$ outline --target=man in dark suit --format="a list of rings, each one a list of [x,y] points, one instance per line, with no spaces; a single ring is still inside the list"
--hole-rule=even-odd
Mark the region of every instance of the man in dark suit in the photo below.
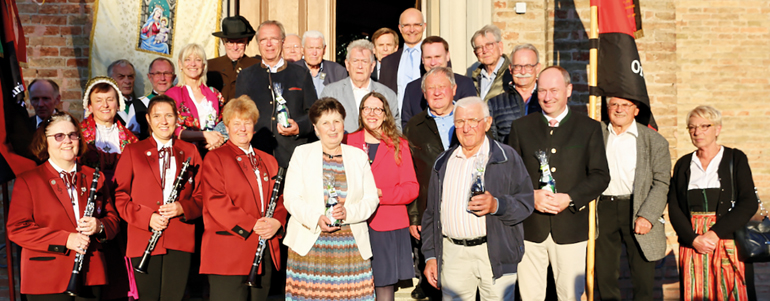
[[[535,191],[535,212],[524,221],[525,254],[518,268],[520,289],[522,300],[544,300],[546,294],[548,265],[552,267],[555,282],[560,300],[576,300],[582,295],[585,283],[585,263],[588,234],[588,203],[606,189],[610,179],[600,123],[582,114],[576,113],[567,107],[567,102],[572,90],[569,73],[560,66],[551,66],[541,72],[538,81],[538,98],[543,112],[531,114],[512,122],[509,143],[521,156],[532,180]],[[555,185],[541,185],[542,178],[552,174]],[[535,155],[539,152],[548,162],[543,162]]]
[[[536,48],[531,44],[522,44],[516,46],[511,54],[512,62],[508,68],[508,73],[503,74],[504,92],[488,100],[488,104],[490,108],[490,113],[494,120],[490,130],[493,138],[501,142],[507,141],[512,121],[526,115],[540,111],[536,90],[536,80],[541,68],[539,61],[539,54]]]
[[[304,33],[302,39],[302,43],[304,58],[295,62],[299,66],[309,71],[319,99],[325,86],[331,84],[347,77],[348,73],[344,67],[337,63],[323,59],[326,47],[325,40],[323,35],[320,31],[311,30]]]
[[[421,246],[420,240],[421,236],[423,213],[426,211],[429,185],[433,166],[436,159],[442,152],[459,143],[454,133],[453,100],[456,88],[451,68],[443,67],[435,67],[423,76],[422,83],[428,108],[413,117],[404,129],[404,133],[410,144],[417,180],[420,186],[419,197],[407,206],[410,222],[410,234],[415,238],[413,245],[419,250]],[[421,251],[417,251],[415,256],[416,264],[420,273],[420,282],[412,293],[412,297],[416,299],[422,299],[427,296],[432,300],[441,300],[441,293],[430,285],[424,278],[425,259]]]
[[[382,59],[395,52],[398,50],[399,40],[397,33],[394,30],[384,27],[377,30],[372,36],[372,41],[375,50],[374,52],[377,62],[374,70],[371,76],[372,80],[378,81],[380,72]]]
[[[626,245],[626,251],[632,279],[634,300],[654,300],[653,292],[656,261],[662,259],[666,254],[666,235],[662,215],[667,203],[671,168],[671,161],[668,142],[663,136],[645,125],[634,120],[639,113],[641,103],[617,97],[607,99],[607,108],[610,122],[602,125],[603,137],[606,144],[606,152],[611,178],[610,184],[599,199],[597,207],[598,219],[598,237],[596,241],[596,257],[603,259],[596,262],[596,286],[603,300],[621,300],[621,293],[618,282],[622,244]]]
[[[429,36],[421,43],[422,62],[426,72],[438,66],[443,67],[447,67],[450,60],[450,55],[447,42],[443,38],[436,36]],[[405,127],[411,117],[421,112],[427,108],[427,102],[422,92],[421,83],[422,79],[416,79],[407,85],[404,92],[401,117],[402,128]],[[457,85],[457,89],[454,98],[455,101],[466,97],[477,96],[473,82],[470,78],[454,73],[454,78]]]
[[[236,80],[239,73],[244,69],[256,64],[259,64],[261,60],[258,55],[256,59],[245,55],[245,49],[256,33],[246,18],[239,16],[226,17],[222,22],[222,31],[211,34],[220,38],[225,47],[226,54],[220,57],[208,60],[207,85],[215,88],[221,92],[223,99],[227,102],[234,97]]]
[[[261,114],[255,125],[255,133],[252,139],[253,146],[276,157],[279,166],[287,167],[295,148],[300,145],[315,137],[311,122],[308,116],[308,110],[316,100],[317,96],[310,74],[297,65],[285,62],[281,56],[283,41],[285,37],[285,32],[281,22],[269,20],[261,23],[257,30],[257,37],[262,58],[262,63],[242,70],[237,79],[236,83],[235,98],[245,94],[255,102]],[[289,116],[288,127],[278,124],[276,110],[280,98],[284,98]]]
[[[386,57],[382,61],[379,82],[386,86],[397,93],[399,111],[401,111],[404,92],[407,84],[421,76],[421,51],[420,47],[425,26],[424,18],[421,12],[414,8],[409,8],[402,13],[399,19],[399,29],[404,40],[404,44],[401,51],[397,51]]]
[[[34,79],[28,86],[30,103],[35,111],[35,116],[30,117],[29,122],[29,127],[33,132],[41,122],[45,120],[57,111],[57,107],[61,101],[61,97],[58,84],[52,80],[48,79]]]
[[[156,96],[163,94],[172,87],[175,77],[175,69],[172,61],[163,57],[159,57],[151,61],[148,75],[147,76],[152,86],[152,91],[147,95],[141,97],[130,106],[128,112],[128,123],[127,128],[137,136],[141,141],[149,137],[149,127],[146,116],[147,110],[150,100]]]

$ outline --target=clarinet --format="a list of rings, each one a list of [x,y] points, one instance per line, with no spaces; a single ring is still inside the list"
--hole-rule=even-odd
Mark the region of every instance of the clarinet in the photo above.
[[[137,272],[144,274],[146,274],[149,263],[149,259],[152,253],[155,248],[157,243],[163,232],[163,230],[158,231],[153,229],[152,232],[153,233],[148,243],[141,259],[138,265],[133,269]],[[172,191],[168,198],[164,201],[164,205],[169,204],[175,202],[184,181],[184,176],[186,171],[190,164],[191,158],[192,157],[188,157],[184,163],[183,163],[178,176],[174,182]]]
[[[267,243],[264,238],[260,237],[259,243],[251,269],[248,276],[246,284],[251,287],[259,287],[260,285],[257,281],[258,269],[263,257],[263,254]],[[281,184],[285,175],[286,171],[283,167],[279,167],[278,174],[274,177],[275,181],[267,211],[264,217],[272,217],[274,213],[278,197]]]
[[[79,277],[83,264],[85,258],[85,254],[76,253],[73,270],[65,293],[72,297],[77,296],[78,291]],[[85,209],[84,210],[83,217],[92,217],[95,208],[95,204],[94,200],[96,196],[97,187],[100,176],[100,168],[97,166],[93,175],[93,178],[90,190]]]

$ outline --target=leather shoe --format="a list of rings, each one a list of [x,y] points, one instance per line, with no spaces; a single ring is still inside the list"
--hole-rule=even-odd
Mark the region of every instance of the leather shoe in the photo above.
[[[415,289],[411,292],[411,298],[419,300],[424,299],[427,297],[422,288],[418,285],[417,285]]]

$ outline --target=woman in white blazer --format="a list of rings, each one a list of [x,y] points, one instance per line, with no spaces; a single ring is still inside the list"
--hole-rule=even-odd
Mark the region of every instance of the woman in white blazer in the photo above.
[[[284,205],[291,215],[283,243],[290,248],[287,263],[286,300],[328,300],[341,299],[374,300],[374,286],[370,259],[372,255],[366,222],[378,206],[379,196],[366,153],[360,149],[343,144],[345,111],[343,106],[334,98],[321,98],[309,109],[309,117],[320,141],[303,145],[296,148],[289,165],[284,192]],[[326,209],[330,197],[336,197],[339,203]],[[334,220],[340,220],[336,226]]]

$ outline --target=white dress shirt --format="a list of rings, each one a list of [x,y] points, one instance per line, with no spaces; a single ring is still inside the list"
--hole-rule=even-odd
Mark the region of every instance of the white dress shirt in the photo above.
[[[76,183],[71,188],[70,186],[68,190],[68,194],[71,200],[75,218],[76,223],[81,217],[79,207],[79,202],[77,194],[77,187]],[[64,179],[63,175],[60,174],[64,169],[55,164],[51,159],[47,160],[56,171],[64,182],[66,188],[66,182]],[[73,173],[77,172],[77,164],[75,164],[72,169],[67,172],[73,172]],[[76,181],[77,183],[77,176]]]
[[[555,126],[553,127],[558,127],[563,119],[566,117],[569,111],[569,106],[566,106],[564,111],[559,115],[555,118],[553,118],[545,114],[543,114],[549,123],[550,123],[551,120],[557,120],[557,122]]]
[[[168,199],[171,194],[176,176],[176,163],[173,151],[173,139],[170,139],[166,144],[162,144],[152,133],[152,137],[155,141],[157,145],[157,150],[160,151],[164,147],[169,147],[171,150],[171,154],[169,158],[169,166],[164,175],[163,162],[163,157],[159,157],[159,171],[163,176],[162,180],[164,183],[162,205]]]
[[[498,61],[492,74],[487,73],[485,66],[481,68],[481,75],[480,90],[479,88],[480,94],[480,98],[484,99],[488,93],[504,61],[504,58],[501,56]]]
[[[617,135],[611,123],[608,125],[609,135],[607,141],[606,150],[607,160],[611,178],[610,182],[603,195],[613,196],[628,195],[633,194],[633,186],[635,174],[637,155],[636,147],[638,135],[638,129],[635,121],[622,133]]]
[[[261,203],[260,208],[260,212],[264,213],[266,208],[265,206],[265,202],[263,192],[263,188],[262,181],[260,177],[260,172],[258,168],[259,167],[255,167],[254,173],[258,184],[260,200]],[[251,154],[256,156],[254,153],[253,148],[250,144],[248,150],[242,149],[244,148],[239,147],[244,153],[248,155]]]
[[[690,165],[690,179],[688,185],[688,189],[696,189],[719,188],[721,187],[718,173],[719,165],[722,160],[724,152],[724,147],[720,145],[720,149],[715,157],[711,161],[705,169],[703,167],[700,160],[695,153],[693,153]]]

